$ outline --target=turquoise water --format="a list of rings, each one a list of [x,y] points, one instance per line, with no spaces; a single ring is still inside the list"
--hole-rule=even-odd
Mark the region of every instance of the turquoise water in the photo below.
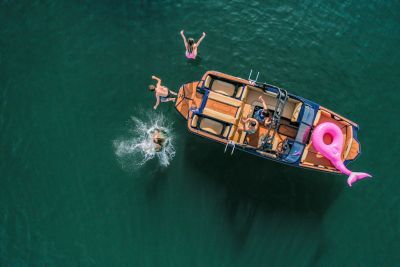
[[[396,1],[295,1],[141,1],[0,1],[0,266],[398,266],[400,261],[400,209],[398,164],[400,139],[398,135],[400,58],[400,3]],[[237,152],[232,156],[223,153],[224,147],[188,134],[184,122],[171,105],[162,104],[157,112],[153,112],[154,97],[146,90],[153,74],[160,76],[171,89],[177,89],[182,83],[198,79],[210,68],[245,78],[251,69],[262,72],[259,78],[315,101],[359,123],[361,128],[359,135],[363,154],[349,169],[373,173],[374,179],[360,181],[351,189],[346,186],[346,177],[313,172],[284,166]],[[163,114],[172,125],[175,154],[168,167],[162,167],[156,157],[140,167],[122,164],[114,145],[116,140],[134,138],[132,116],[146,120],[156,114]],[[184,58],[183,44],[179,34],[181,29],[197,39],[204,30],[207,34],[199,49],[200,60],[189,62]]]

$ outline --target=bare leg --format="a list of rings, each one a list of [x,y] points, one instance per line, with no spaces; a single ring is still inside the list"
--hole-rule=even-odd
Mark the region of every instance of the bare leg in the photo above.
[[[177,93],[171,90],[169,90],[170,93],[174,95],[177,95]]]
[[[176,98],[168,98],[163,101],[164,102],[168,102],[172,101],[175,102]]]

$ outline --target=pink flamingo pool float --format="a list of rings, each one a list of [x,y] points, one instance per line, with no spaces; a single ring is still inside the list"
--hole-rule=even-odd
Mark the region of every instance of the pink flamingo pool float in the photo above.
[[[341,158],[343,147],[344,140],[343,135],[339,127],[332,123],[328,122],[324,122],[316,127],[313,132],[311,137],[313,145],[315,149],[332,163],[336,169],[338,169],[340,172],[349,176],[347,180],[348,185],[351,187],[353,183],[364,178],[368,177],[372,177],[369,173],[354,172],[350,171],[344,164]],[[332,140],[331,144],[326,144],[322,138],[326,135],[330,135]]]

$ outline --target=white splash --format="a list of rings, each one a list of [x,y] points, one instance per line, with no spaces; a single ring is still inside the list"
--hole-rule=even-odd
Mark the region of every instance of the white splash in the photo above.
[[[165,118],[161,113],[151,118],[146,122],[136,117],[132,117],[132,128],[130,131],[130,136],[118,139],[113,141],[116,155],[124,167],[140,167],[148,161],[154,158],[157,158],[161,166],[168,166],[175,155],[175,150],[173,144],[172,129],[171,125],[167,124]],[[154,148],[154,144],[152,140],[152,134],[157,129],[162,131],[166,134],[166,139],[164,147],[160,152],[156,152]]]

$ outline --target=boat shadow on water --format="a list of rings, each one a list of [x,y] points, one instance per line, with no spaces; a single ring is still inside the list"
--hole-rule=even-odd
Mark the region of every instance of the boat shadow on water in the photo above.
[[[244,245],[255,219],[274,220],[285,220],[289,217],[294,225],[307,221],[307,226],[318,231],[324,214],[346,185],[344,177],[306,170],[289,166],[260,158],[240,151],[234,151],[233,156],[229,147],[224,155],[224,146],[192,136],[187,139],[192,145],[185,144],[185,158],[188,171],[196,172],[201,175],[193,175],[199,180],[200,186],[210,185],[223,190],[222,206],[226,208],[223,213],[231,226],[238,242],[239,247]]]

